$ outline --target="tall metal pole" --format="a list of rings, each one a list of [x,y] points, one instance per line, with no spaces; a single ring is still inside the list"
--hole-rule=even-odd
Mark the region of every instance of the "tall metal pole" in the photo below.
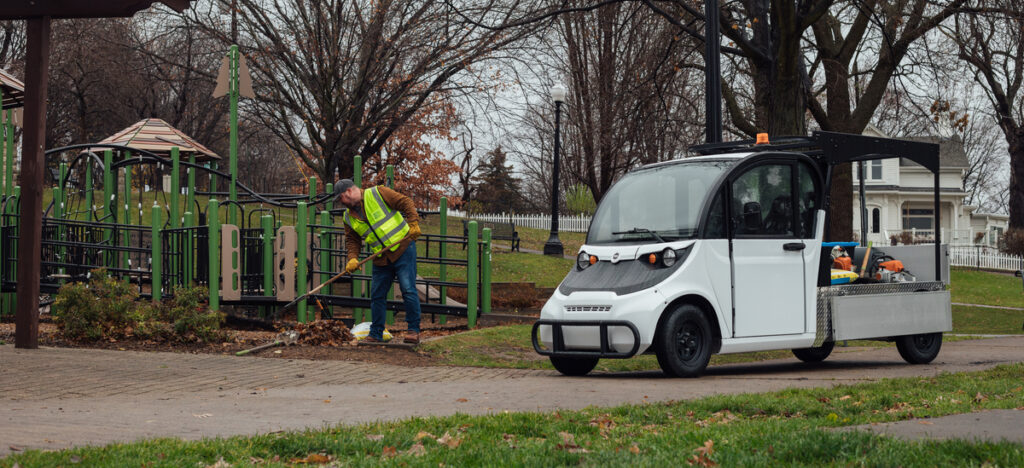
[[[706,143],[716,143],[722,141],[722,121],[721,102],[722,98],[721,81],[719,16],[718,0],[705,0],[705,69],[706,91]]]
[[[229,224],[239,226],[239,217],[237,201],[237,176],[238,168],[237,164],[238,152],[238,115],[239,85],[239,51],[237,45],[231,45],[229,53],[230,73],[229,90],[230,107],[229,111],[230,127],[229,150],[229,165],[231,179],[229,191],[229,197],[232,202],[229,208]]]
[[[27,21],[27,47],[26,76],[25,111],[23,142],[21,185],[23,192],[21,198],[18,251],[19,265],[17,272],[17,299],[15,348],[38,349],[38,312],[41,264],[42,187],[45,164],[44,154],[45,130],[45,104],[47,100],[48,88],[46,78],[49,62],[51,20],[49,16],[32,18]]]
[[[554,140],[553,163],[552,202],[551,203],[551,228],[550,235],[544,246],[543,252],[545,255],[562,256],[564,252],[564,248],[558,236],[559,227],[558,222],[559,180],[560,154],[560,107],[563,101],[555,99],[555,127]]]

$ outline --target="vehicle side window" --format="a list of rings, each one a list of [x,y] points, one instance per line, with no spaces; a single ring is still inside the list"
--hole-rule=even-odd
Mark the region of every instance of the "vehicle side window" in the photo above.
[[[727,237],[726,228],[726,218],[724,200],[724,186],[723,190],[719,190],[715,196],[709,209],[704,237],[708,239],[722,239]]]
[[[819,191],[817,179],[814,175],[812,167],[805,163],[801,162],[799,166],[799,171],[798,188],[797,192],[799,201],[799,214],[798,218],[800,225],[800,230],[801,238],[813,238],[815,233],[815,214],[819,207],[817,206],[818,202]]]
[[[792,166],[785,164],[767,164],[754,167],[733,180],[731,205],[733,229],[737,236],[761,236],[794,237],[792,187]]]

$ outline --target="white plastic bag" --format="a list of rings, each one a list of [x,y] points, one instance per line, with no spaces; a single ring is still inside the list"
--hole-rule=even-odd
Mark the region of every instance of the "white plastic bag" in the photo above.
[[[361,340],[365,338],[369,335],[371,324],[371,322],[363,322],[356,325],[350,330],[353,335],[357,340]],[[385,328],[383,332],[383,341],[390,341],[393,337],[391,333]]]

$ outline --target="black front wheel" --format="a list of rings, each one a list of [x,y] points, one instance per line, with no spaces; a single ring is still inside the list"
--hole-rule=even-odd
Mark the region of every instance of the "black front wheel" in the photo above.
[[[930,333],[896,337],[896,346],[902,358],[909,363],[914,364],[927,364],[934,360],[937,356],[940,350],[942,342],[942,332]]]
[[[792,351],[795,356],[802,361],[810,363],[814,363],[823,361],[830,355],[834,348],[834,342],[824,342],[821,346],[817,347],[804,348],[800,349],[793,349]]]
[[[568,376],[582,376],[587,374],[595,368],[600,358],[585,358],[569,357],[549,356],[550,360],[555,369],[561,373]]]
[[[707,367],[711,354],[712,336],[710,324],[701,309],[691,304],[684,304],[671,311],[655,334],[656,355],[660,366],[667,375],[679,377],[699,377]]]

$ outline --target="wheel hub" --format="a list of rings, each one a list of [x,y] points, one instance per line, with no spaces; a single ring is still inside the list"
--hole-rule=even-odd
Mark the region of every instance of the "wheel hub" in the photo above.
[[[690,360],[696,356],[699,350],[701,343],[699,332],[693,324],[685,324],[678,329],[676,334],[677,352],[680,358],[685,361]]]

